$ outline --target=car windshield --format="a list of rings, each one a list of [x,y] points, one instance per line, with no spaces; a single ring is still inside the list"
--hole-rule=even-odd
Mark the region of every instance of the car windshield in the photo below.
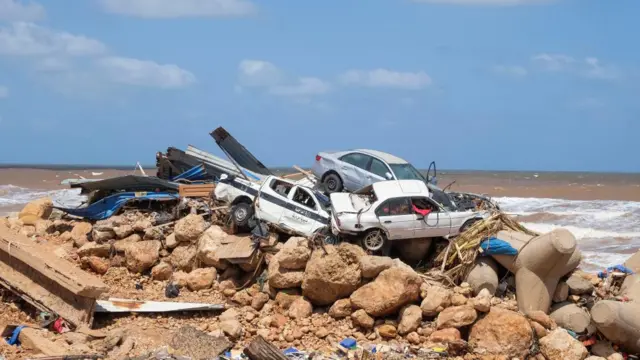
[[[407,164],[389,164],[397,179],[400,180],[420,180],[425,181],[425,179],[420,172],[416,169],[410,164],[406,163]]]

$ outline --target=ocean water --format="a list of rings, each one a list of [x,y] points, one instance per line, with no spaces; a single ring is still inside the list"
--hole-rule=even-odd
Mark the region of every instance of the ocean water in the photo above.
[[[580,265],[584,270],[595,271],[624,262],[627,258],[640,249],[640,202],[598,200],[594,201],[579,201],[556,199],[503,197],[494,198],[505,212],[515,216],[526,227],[541,233],[563,226],[574,234],[583,253],[584,262]],[[41,191],[10,185],[0,185],[0,217],[17,210],[30,201],[47,196],[51,197],[56,205],[67,207],[79,206],[86,197],[79,195],[80,189]]]

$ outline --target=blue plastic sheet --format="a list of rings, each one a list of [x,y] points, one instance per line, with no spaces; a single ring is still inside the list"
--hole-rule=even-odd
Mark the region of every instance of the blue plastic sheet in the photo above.
[[[599,272],[598,275],[599,278],[606,278],[610,272],[615,271],[624,272],[622,273],[630,274],[630,275],[635,273],[630,269],[621,264],[609,267],[604,271]]]
[[[511,246],[508,242],[492,237],[480,243],[481,248],[485,254],[490,255],[517,255],[517,250]]]
[[[355,347],[357,343],[355,339],[351,338],[344,338],[340,343],[340,345],[348,349],[350,349]]]
[[[171,181],[183,180],[181,179],[192,181],[203,180],[207,177],[207,173],[204,165],[200,164],[201,165],[197,165],[190,169],[172,178]]]
[[[10,345],[19,345],[19,335],[22,329],[27,326],[22,325],[17,327],[16,327],[9,338],[5,341]]]
[[[123,192],[108,196],[85,207],[77,208],[67,208],[55,207],[58,209],[71,215],[93,220],[102,220],[108,218],[114,214],[126,203],[133,200],[153,200],[158,201],[175,200],[179,200],[179,195],[174,193],[160,192]]]

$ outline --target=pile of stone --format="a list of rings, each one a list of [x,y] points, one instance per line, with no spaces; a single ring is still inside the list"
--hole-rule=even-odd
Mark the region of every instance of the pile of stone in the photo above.
[[[258,334],[283,349],[293,345],[305,350],[318,349],[335,350],[335,345],[345,337],[353,337],[361,344],[403,345],[414,353],[428,349],[445,349],[448,356],[466,358],[525,358],[577,360],[604,358],[610,360],[623,358],[622,350],[640,353],[640,275],[617,277],[619,286],[576,269],[581,257],[569,232],[557,231],[524,241],[517,256],[498,255],[479,257],[466,282],[453,287],[432,281],[398,259],[367,255],[360,247],[347,243],[314,249],[306,238],[292,237],[263,257],[267,265],[266,277],[256,280],[246,289],[242,285],[255,277],[259,263],[232,264],[216,256],[219,246],[235,239],[218,226],[210,224],[202,215],[191,214],[173,223],[166,223],[147,214],[132,212],[94,223],[71,220],[51,220],[46,200],[27,206],[18,216],[0,220],[13,230],[40,240],[44,239],[61,244],[61,255],[98,274],[105,274],[114,268],[126,268],[130,273],[192,292],[220,292],[228,301],[230,308],[201,327],[210,335],[229,338],[239,349]],[[496,262],[509,271],[503,282],[499,280]]]

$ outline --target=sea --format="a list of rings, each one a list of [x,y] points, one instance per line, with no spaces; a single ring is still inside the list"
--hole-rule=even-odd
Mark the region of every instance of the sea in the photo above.
[[[600,200],[586,201],[540,198],[498,197],[493,199],[498,202],[503,211],[515,216],[526,227],[537,232],[543,233],[559,227],[564,227],[573,233],[583,254],[581,268],[587,271],[598,271],[611,266],[623,263],[628,257],[640,249],[640,202]],[[56,205],[67,207],[78,207],[86,198],[79,194],[79,189],[51,190],[47,191],[30,189],[12,185],[0,185],[0,216],[5,216],[20,209],[26,203],[45,196],[51,197]]]

